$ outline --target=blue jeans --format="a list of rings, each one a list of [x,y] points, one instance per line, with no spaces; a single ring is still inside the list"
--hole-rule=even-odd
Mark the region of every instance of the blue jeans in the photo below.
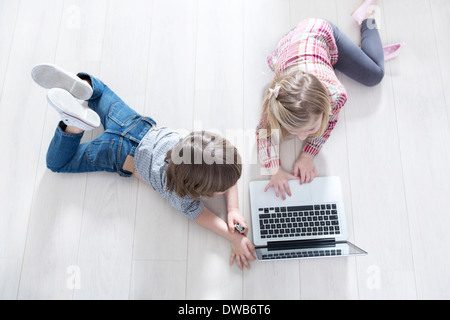
[[[367,86],[374,86],[379,84],[382,80],[385,74],[384,63],[384,55],[383,48],[379,33],[373,20],[364,20],[361,26],[361,35],[362,39],[360,48],[347,36],[339,30],[339,28],[332,23],[328,21],[332,28],[337,45],[338,51],[338,61],[334,66],[335,69],[340,71],[351,78]]]
[[[124,103],[118,96],[99,80],[85,73],[79,73],[78,76],[83,79],[90,79],[93,87],[93,94],[87,105],[99,115],[105,130],[103,134],[89,142],[80,144],[83,134],[72,134],[64,132],[65,124],[60,121],[47,153],[47,167],[54,172],[67,173],[76,173],[100,171],[115,172],[124,177],[130,177],[133,173],[122,169],[128,155],[134,156],[135,150],[146,133],[156,124],[153,119],[141,116]]]

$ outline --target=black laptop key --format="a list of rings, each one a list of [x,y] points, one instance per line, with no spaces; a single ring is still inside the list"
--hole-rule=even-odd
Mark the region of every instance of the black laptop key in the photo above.
[[[289,238],[303,236],[310,236],[339,234],[337,209],[335,204],[322,204],[318,205],[309,205],[285,207],[258,208],[261,238]]]
[[[314,210],[314,208],[311,204],[311,206],[297,206],[287,207],[287,210],[291,212],[298,211],[307,211]]]

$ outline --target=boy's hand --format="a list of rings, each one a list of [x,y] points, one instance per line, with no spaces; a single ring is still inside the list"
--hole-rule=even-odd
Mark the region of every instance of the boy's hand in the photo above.
[[[236,232],[235,227],[236,223],[238,223],[245,229],[242,233],[243,235],[247,235],[248,231],[248,226],[245,219],[239,211],[240,210],[235,209],[233,210],[228,212],[227,221],[228,228],[231,233],[235,233]]]
[[[300,184],[312,182],[317,175],[317,172],[313,162],[313,157],[303,152],[295,163],[294,166],[294,174],[295,176],[300,178]]]
[[[250,265],[248,261],[251,260],[253,261],[257,259],[252,255],[256,252],[254,246],[250,240],[246,237],[240,234],[236,233],[231,242],[232,248],[232,252],[230,258],[230,266],[232,266],[235,259],[240,270],[243,270],[243,263],[247,269],[250,269]]]

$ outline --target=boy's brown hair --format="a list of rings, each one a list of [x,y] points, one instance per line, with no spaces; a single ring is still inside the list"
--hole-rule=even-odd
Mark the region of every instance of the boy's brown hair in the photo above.
[[[167,153],[165,160],[168,165],[166,169],[167,182],[166,187],[170,192],[174,192],[181,197],[189,196],[197,201],[201,196],[211,197],[217,192],[223,192],[235,185],[241,176],[242,170],[242,165],[240,156],[237,149],[227,140],[210,132],[202,131],[200,132],[193,132],[183,139]]]

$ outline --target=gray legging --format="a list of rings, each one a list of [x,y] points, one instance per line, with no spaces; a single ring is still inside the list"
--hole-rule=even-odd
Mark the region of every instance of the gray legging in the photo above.
[[[332,23],[328,21],[332,27],[338,50],[338,61],[333,67],[351,78],[367,86],[374,86],[379,84],[382,80],[384,76],[384,53],[379,33],[374,20],[370,19],[364,20],[361,26],[361,32],[362,40],[360,48],[352,41]]]

